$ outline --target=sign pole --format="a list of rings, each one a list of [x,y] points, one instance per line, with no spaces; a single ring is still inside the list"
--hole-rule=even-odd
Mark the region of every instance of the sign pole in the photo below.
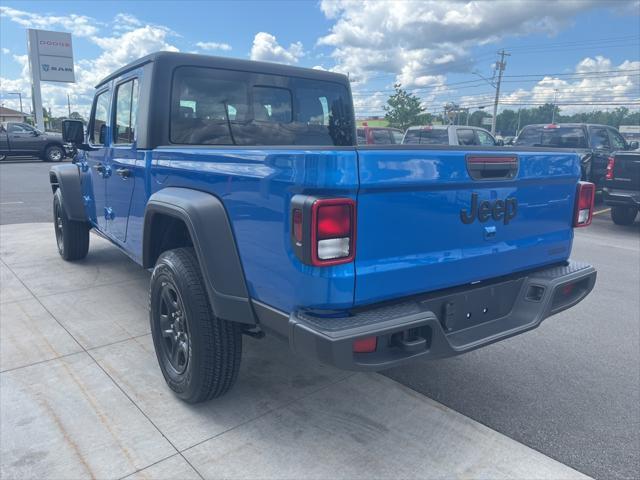
[[[40,75],[38,57],[38,46],[37,31],[33,29],[28,29],[28,43],[29,63],[32,85],[32,92],[33,112],[35,119],[36,127],[43,132],[45,130],[42,101]]]

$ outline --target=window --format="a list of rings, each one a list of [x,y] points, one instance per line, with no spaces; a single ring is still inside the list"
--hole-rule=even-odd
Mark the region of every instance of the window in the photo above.
[[[449,145],[448,129],[437,129],[429,127],[415,129],[408,130],[404,139],[404,144],[417,144],[440,145]]]
[[[403,132],[399,130],[391,130],[391,132],[393,139],[393,143],[396,144],[401,144],[404,136]]]
[[[597,149],[609,150],[611,148],[609,138],[607,134],[607,130],[605,128],[597,127],[592,127],[590,130],[591,136],[591,140],[592,148]]]
[[[273,75],[248,73],[197,67],[178,67],[174,75],[172,93],[170,131],[170,142],[180,144],[225,145],[353,145],[353,115],[347,89],[339,84]]]
[[[393,143],[391,136],[389,131],[384,129],[372,129],[373,144],[389,144]]]
[[[97,95],[94,105],[94,108],[92,116],[92,126],[90,140],[93,145],[100,145],[104,144],[107,125],[110,99],[109,91],[103,91]]]
[[[137,113],[138,97],[138,79],[133,79],[118,86],[116,92],[116,107],[115,118],[114,141],[117,144],[130,144],[134,142]]]
[[[587,148],[587,143],[584,131],[582,127],[561,127],[529,126],[522,131],[516,140],[515,145],[522,146],[533,146],[563,148]]]
[[[616,131],[612,129],[609,129],[609,133],[614,150],[624,150],[628,147],[623,137]]]
[[[367,144],[367,138],[366,140],[365,130],[361,128],[358,128],[357,131],[357,144],[359,145],[363,145]]]
[[[288,89],[257,86],[253,86],[253,100],[254,120],[275,123],[290,123],[292,119],[292,108],[291,93]]]
[[[20,124],[13,123],[9,123],[8,126],[8,132],[11,133],[27,133],[34,130],[29,130],[24,126]]]
[[[495,141],[493,137],[489,134],[486,132],[482,130],[476,130],[476,133],[478,137],[479,143],[480,145],[485,146],[493,146],[495,145]]]
[[[473,129],[458,129],[457,132],[459,145],[464,146],[469,146],[476,145],[476,139]]]

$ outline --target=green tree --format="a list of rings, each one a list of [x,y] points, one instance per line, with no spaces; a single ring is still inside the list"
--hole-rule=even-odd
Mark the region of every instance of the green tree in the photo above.
[[[391,127],[398,128],[404,130],[411,126],[419,124],[423,113],[425,109],[420,105],[421,101],[417,96],[402,89],[400,84],[394,84],[395,93],[388,98],[387,103],[384,107],[385,113],[385,118]]]

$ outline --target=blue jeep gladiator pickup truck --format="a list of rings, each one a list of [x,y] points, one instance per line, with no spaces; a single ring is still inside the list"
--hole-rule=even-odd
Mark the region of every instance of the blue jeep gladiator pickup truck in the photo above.
[[[185,402],[199,402],[224,394],[235,383],[241,358],[242,336],[271,334],[286,340],[294,352],[346,370],[378,370],[418,358],[439,358],[459,354],[537,327],[542,320],[581,301],[593,288],[597,272],[589,265],[569,260],[574,228],[590,224],[595,186],[581,181],[577,154],[537,148],[503,150],[495,147],[439,147],[419,145],[358,146],[349,79],[336,73],[273,64],[177,53],[156,53],[129,64],[98,83],[85,138],[80,122],[66,121],[63,135],[80,149],[77,164],[55,166],[50,170],[56,240],[61,257],[70,261],[87,256],[90,229],[112,242],[143,267],[152,270],[149,293],[151,329],[159,365],[168,384]]]

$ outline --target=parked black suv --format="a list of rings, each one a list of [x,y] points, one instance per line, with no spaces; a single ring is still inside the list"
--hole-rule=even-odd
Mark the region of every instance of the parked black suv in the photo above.
[[[638,149],[638,142],[627,142],[615,128],[606,125],[567,123],[565,124],[543,124],[529,125],[523,128],[515,141],[515,146],[523,146],[550,147],[556,149],[569,149],[578,152],[581,156],[582,180],[593,182],[599,187],[603,186],[609,158],[614,151],[624,151]]]

